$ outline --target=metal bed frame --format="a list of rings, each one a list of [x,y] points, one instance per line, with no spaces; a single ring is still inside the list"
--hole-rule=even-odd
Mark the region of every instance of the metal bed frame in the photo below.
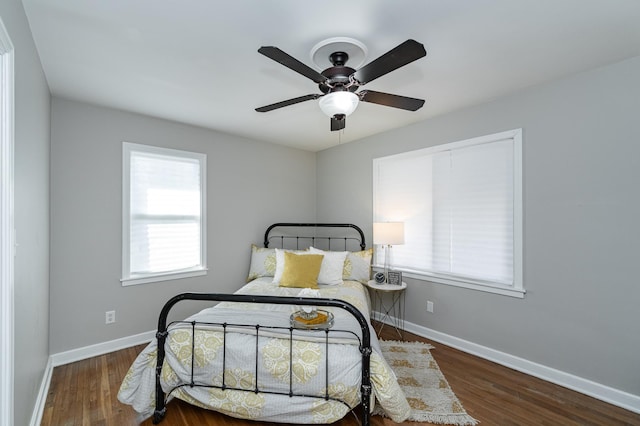
[[[329,335],[333,332],[353,334],[359,343],[359,350],[362,356],[360,396],[361,408],[361,425],[369,426],[371,389],[370,374],[371,337],[367,320],[358,309],[349,303],[338,299],[271,296],[204,293],[181,293],[169,300],[163,307],[158,320],[157,342],[156,387],[156,400],[153,423],[157,424],[163,420],[166,413],[167,398],[173,391],[184,386],[216,388],[258,393],[285,395],[291,397],[298,396],[338,401],[346,405],[350,411],[355,409],[344,401],[328,396],[328,359]],[[167,324],[167,318],[172,307],[180,301],[197,301],[261,303],[291,305],[304,305],[341,308],[354,316],[360,326],[362,335],[358,336],[349,331],[328,328],[320,330],[312,329],[308,330],[294,327],[275,327],[252,324],[209,323],[177,321]],[[293,332],[324,333],[325,347],[325,394],[320,396],[294,392],[292,386],[293,380],[289,379],[289,391],[285,392],[259,388],[257,383],[258,371],[258,340],[261,329],[272,329],[289,330],[289,371],[292,371],[293,356],[292,352]],[[179,323],[190,324],[192,329],[191,348],[192,357],[194,356],[195,332],[197,326],[214,327],[223,331],[222,386],[194,382],[194,361],[191,362],[191,382],[181,384],[171,389],[165,394],[161,384],[162,368],[165,357],[165,343],[169,333],[169,326]],[[300,241],[312,240],[310,246],[322,241],[330,250],[332,241],[339,240],[344,250],[355,241],[362,250],[366,247],[364,234],[360,228],[353,224],[313,223],[276,223],[267,228],[263,244],[267,248],[272,240],[279,241],[281,247],[294,242],[296,248],[300,248]],[[226,339],[228,327],[250,329],[256,333],[256,359],[254,388],[250,390],[227,386],[225,382]],[[349,228],[357,233],[358,237],[320,235],[316,232],[319,228]],[[315,231],[310,235],[293,235],[289,232],[275,233],[275,228],[311,228]]]

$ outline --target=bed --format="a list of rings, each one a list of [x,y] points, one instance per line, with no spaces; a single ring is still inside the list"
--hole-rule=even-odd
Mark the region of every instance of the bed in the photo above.
[[[368,425],[371,411],[375,403],[395,422],[405,421],[411,410],[393,372],[382,356],[377,338],[369,321],[370,303],[364,282],[369,279],[372,250],[367,250],[362,229],[350,224],[278,223],[267,227],[262,247],[251,245],[251,262],[247,282],[235,294],[185,293],[177,295],[167,302],[160,313],[156,338],[138,356],[123,379],[118,396],[120,401],[133,407],[139,414],[139,421],[151,417],[156,425],[163,419],[170,399],[175,398],[234,417],[262,421],[307,424],[333,423],[359,407],[361,425]],[[170,311],[176,303],[187,303],[191,300],[211,300],[213,305],[182,321],[166,322]],[[305,316],[311,309],[314,319]]]

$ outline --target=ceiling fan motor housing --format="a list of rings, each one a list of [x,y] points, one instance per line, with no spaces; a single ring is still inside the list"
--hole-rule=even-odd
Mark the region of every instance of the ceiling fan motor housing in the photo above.
[[[327,78],[327,81],[318,84],[319,88],[324,94],[337,91],[349,91],[354,92],[358,89],[359,85],[354,79],[350,78],[355,72],[356,70],[345,65],[349,57],[347,53],[343,52],[335,52],[330,55],[329,59],[334,66],[324,70],[321,74]]]

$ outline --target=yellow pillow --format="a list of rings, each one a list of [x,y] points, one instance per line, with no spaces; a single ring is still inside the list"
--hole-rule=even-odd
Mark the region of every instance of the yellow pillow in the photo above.
[[[317,280],[324,255],[304,254],[299,255],[285,251],[284,256],[284,268],[281,280],[279,285],[283,287],[312,288],[318,288]]]

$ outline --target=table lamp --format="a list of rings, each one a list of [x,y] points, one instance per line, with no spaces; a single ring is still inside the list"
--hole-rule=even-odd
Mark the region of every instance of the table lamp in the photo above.
[[[384,272],[385,278],[385,282],[388,282],[388,275],[390,263],[390,252],[392,245],[399,245],[404,244],[404,222],[379,222],[373,224],[373,243],[383,245],[385,249]]]

